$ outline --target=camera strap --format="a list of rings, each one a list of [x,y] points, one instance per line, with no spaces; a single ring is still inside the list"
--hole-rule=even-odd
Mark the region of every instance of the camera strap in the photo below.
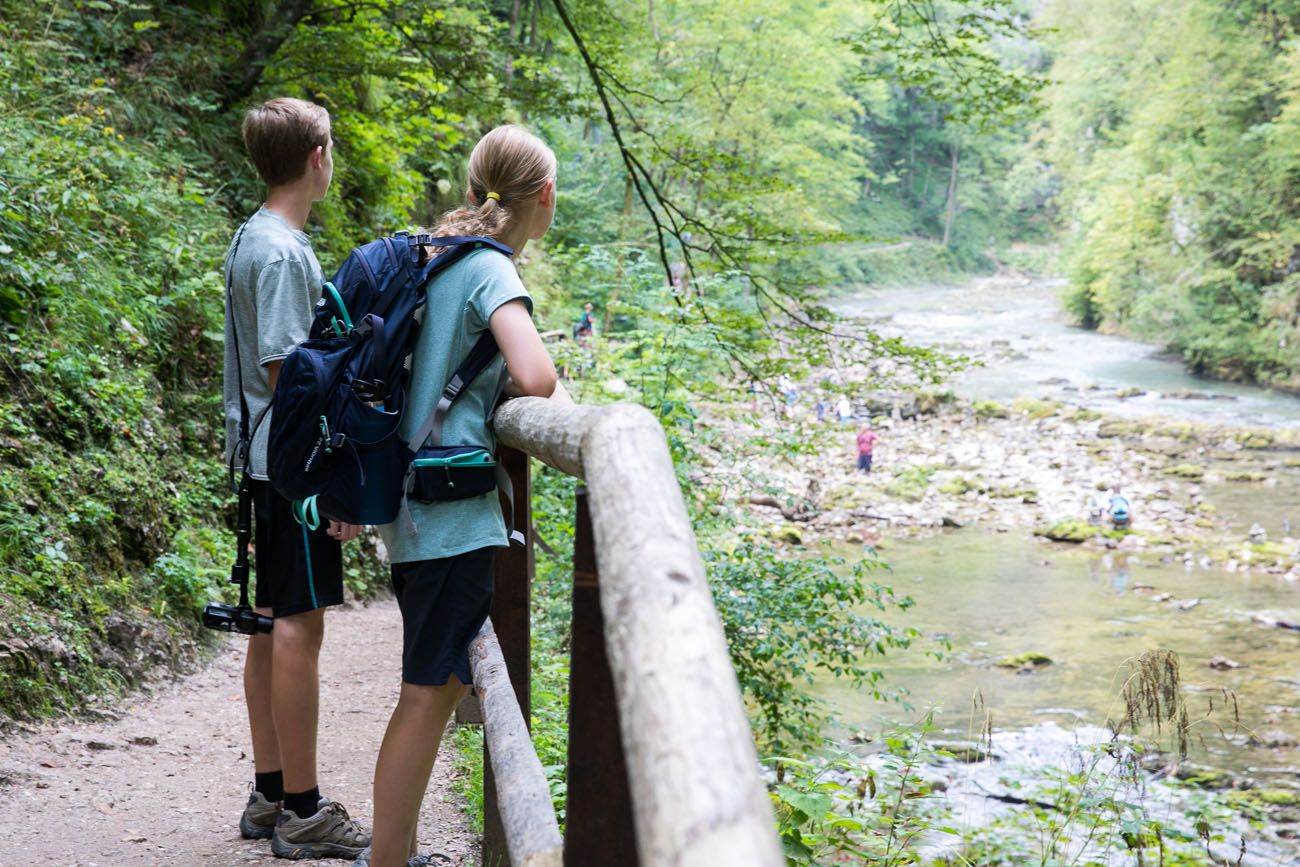
[[[231,454],[228,466],[231,484],[238,494],[236,533],[236,560],[231,569],[230,582],[240,586],[240,608],[250,608],[248,593],[249,579],[248,546],[252,538],[252,479],[250,468],[253,431],[259,426],[269,407],[260,414],[257,423],[250,432],[249,420],[250,412],[245,396],[233,290],[233,272],[240,243],[249,221],[245,220],[238,231],[225,267],[225,279],[227,295],[226,315],[229,319],[233,339],[240,407],[240,418],[237,443]],[[241,465],[240,477],[236,484],[234,464],[237,459]]]

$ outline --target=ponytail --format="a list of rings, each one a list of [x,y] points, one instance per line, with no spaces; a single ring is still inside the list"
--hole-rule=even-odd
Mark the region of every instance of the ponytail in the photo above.
[[[539,138],[517,125],[503,125],[490,131],[476,145],[469,158],[467,204],[445,214],[431,232],[434,236],[473,235],[496,237],[505,232],[511,221],[515,206],[537,193],[546,182],[555,176],[556,160],[553,153]]]

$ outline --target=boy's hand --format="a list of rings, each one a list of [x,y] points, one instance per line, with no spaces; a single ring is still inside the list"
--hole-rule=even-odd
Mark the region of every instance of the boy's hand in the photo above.
[[[331,520],[329,524],[327,532],[330,537],[340,542],[347,542],[356,538],[359,534],[361,530],[361,525],[349,524]]]

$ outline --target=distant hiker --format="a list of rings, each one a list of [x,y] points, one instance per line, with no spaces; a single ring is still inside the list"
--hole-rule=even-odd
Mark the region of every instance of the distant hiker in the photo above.
[[[827,404],[824,396],[818,391],[818,398],[815,407],[816,418],[818,422],[824,422],[827,409]]]
[[[783,375],[778,378],[778,388],[782,393],[786,407],[791,407],[798,401],[798,390],[794,384],[788,376]]]
[[[242,473],[245,452],[252,491],[256,548],[255,606],[258,613],[275,618],[272,632],[250,636],[244,671],[244,690],[249,714],[255,781],[238,827],[245,838],[271,838],[273,852],[280,857],[355,857],[371,840],[341,805],[322,796],[318,788],[316,752],[320,692],[318,666],[326,608],[343,603],[341,542],[355,538],[360,528],[328,520],[312,530],[295,518],[294,505],[273,489],[267,478],[267,437],[271,421],[255,422],[268,410],[283,360],[307,336],[325,280],[304,227],[314,203],[323,200],[332,178],[333,150],[329,113],[318,104],[282,97],[250,109],[243,120],[241,136],[267,191],[266,202],[239,228],[225,259],[228,300],[225,322],[224,399],[228,462]]]
[[[864,423],[860,428],[857,435],[857,446],[858,450],[857,463],[857,469],[866,473],[870,473],[872,467],[874,446],[879,441],[879,437],[872,429],[870,423]]]
[[[853,416],[853,412],[851,404],[846,396],[841,396],[836,405],[837,418],[841,423],[851,421]]]
[[[1095,494],[1089,496],[1086,505],[1088,523],[1092,525],[1101,525],[1105,508],[1100,499]]]
[[[1115,529],[1128,529],[1131,519],[1131,512],[1129,500],[1122,495],[1120,486],[1116,486],[1112,491],[1107,511],[1110,515]]]
[[[355,863],[373,867],[405,867],[414,850],[420,807],[448,720],[472,683],[468,646],[487,617],[492,602],[494,551],[508,545],[507,530],[496,489],[461,498],[441,489],[409,504],[410,517],[379,527],[389,554],[393,587],[404,625],[400,693],[380,748],[374,775],[374,846]],[[488,421],[503,368],[509,371],[504,387],[506,395],[568,398],[557,384],[556,370],[532,319],[533,302],[511,258],[485,246],[466,255],[433,278],[428,293],[428,309],[412,359],[408,408],[399,431],[403,438],[421,437],[413,446],[480,449],[489,462],[497,442]],[[542,238],[552,223],[556,199],[556,159],[545,143],[519,126],[507,125],[489,131],[475,146],[469,158],[467,204],[445,215],[431,234],[489,236],[520,255],[528,241]],[[445,416],[445,428],[425,436],[415,429],[432,421],[442,393],[465,353],[490,331],[501,352],[468,386]],[[433,863],[418,856],[409,863]]]
[[[670,264],[670,285],[676,290],[681,290],[685,288],[685,281],[686,267],[684,262],[675,261]]]
[[[594,335],[594,321],[593,312],[594,308],[592,303],[588,302],[584,305],[583,311],[573,329],[573,338],[581,345],[585,345],[587,339]]]

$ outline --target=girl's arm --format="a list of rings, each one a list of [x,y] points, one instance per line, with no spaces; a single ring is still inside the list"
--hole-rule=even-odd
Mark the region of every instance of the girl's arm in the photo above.
[[[504,392],[511,397],[529,396],[550,397],[555,392],[558,379],[555,367],[537,331],[527,307],[521,298],[502,304],[491,316],[489,326],[504,357],[510,376]]]

